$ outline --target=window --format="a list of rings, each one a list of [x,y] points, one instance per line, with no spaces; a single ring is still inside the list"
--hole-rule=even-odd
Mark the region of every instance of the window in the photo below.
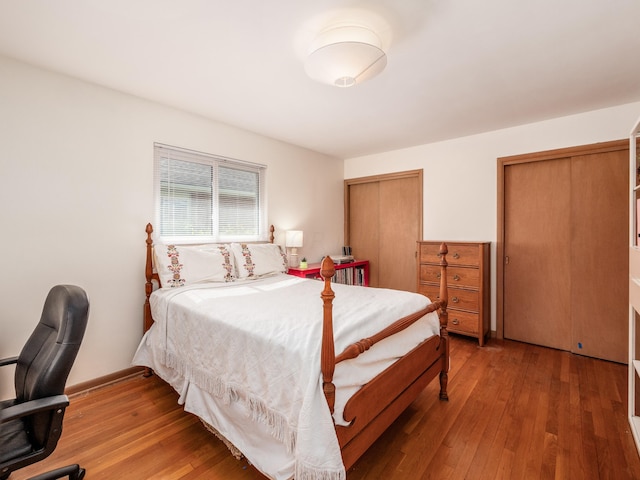
[[[265,193],[265,166],[159,144],[155,144],[154,182],[156,205],[156,230],[163,241],[198,242],[248,241],[264,240],[268,239]]]

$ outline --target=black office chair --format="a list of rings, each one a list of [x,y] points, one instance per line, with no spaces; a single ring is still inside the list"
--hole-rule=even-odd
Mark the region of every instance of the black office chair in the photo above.
[[[58,285],[51,289],[46,299],[40,321],[23,348],[19,356],[0,360],[0,366],[15,364],[15,399],[0,401],[0,480],[5,480],[14,471],[44,459],[53,452],[61,435],[64,412],[70,401],[64,393],[66,381],[79,349],[87,324],[89,304],[85,291],[80,287],[69,285]],[[81,480],[86,472],[78,465],[71,465],[35,477],[31,480],[53,480],[68,476],[70,480]]]

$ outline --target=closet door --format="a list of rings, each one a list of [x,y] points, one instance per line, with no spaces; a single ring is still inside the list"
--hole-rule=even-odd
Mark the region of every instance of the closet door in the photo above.
[[[416,292],[417,287],[416,278],[416,264],[417,241],[421,239],[421,234],[419,218],[421,214],[421,183],[419,186],[417,177],[409,177],[379,182],[381,203],[380,201],[379,273],[378,286],[385,288],[390,288]]]
[[[379,286],[378,282],[379,262],[379,246],[380,224],[379,203],[380,191],[378,181],[368,183],[357,183],[348,187],[350,208],[348,220],[345,220],[345,242],[352,247],[352,252],[357,260],[369,260],[370,264],[369,285],[373,287]]]
[[[505,168],[504,213],[505,230],[504,235],[504,338],[565,350],[570,350],[571,340],[570,299],[571,290],[570,265],[571,254],[570,207],[571,159],[532,162],[510,165]]]
[[[628,219],[629,155],[628,150],[610,152],[572,157],[572,219],[571,267],[572,271],[571,294],[572,320],[572,352],[622,363],[627,363],[628,315]]]
[[[503,241],[498,246],[498,290],[497,327],[504,337],[622,363],[627,362],[628,316],[628,170],[628,143],[623,140],[500,159],[502,191],[500,195],[502,230],[497,237]]]
[[[417,241],[422,239],[422,170],[345,180],[345,240],[352,248],[355,258],[370,260],[370,286],[412,291],[416,291],[416,255]]]

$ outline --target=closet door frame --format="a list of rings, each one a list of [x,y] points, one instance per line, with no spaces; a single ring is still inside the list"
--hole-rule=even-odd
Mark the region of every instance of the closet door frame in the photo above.
[[[504,252],[505,232],[505,171],[506,167],[524,163],[558,159],[576,156],[610,152],[619,150],[623,148],[628,148],[628,139],[624,139],[587,145],[557,149],[533,153],[497,158],[497,214],[496,271],[496,336],[499,340],[504,338],[504,274],[505,256]]]

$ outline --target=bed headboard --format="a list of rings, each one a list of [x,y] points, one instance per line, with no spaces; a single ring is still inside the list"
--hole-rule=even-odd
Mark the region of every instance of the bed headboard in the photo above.
[[[154,289],[154,281],[159,287],[161,284],[160,278],[154,266],[154,257],[153,250],[154,248],[152,235],[153,231],[153,226],[149,222],[146,226],[145,231],[147,235],[146,240],[146,252],[145,275],[146,280],[145,287],[145,293],[146,297],[144,305],[144,332],[146,332],[151,326],[153,322],[149,300],[150,296]],[[274,236],[275,228],[272,224],[269,229],[269,236],[268,243],[274,243],[275,235]]]

